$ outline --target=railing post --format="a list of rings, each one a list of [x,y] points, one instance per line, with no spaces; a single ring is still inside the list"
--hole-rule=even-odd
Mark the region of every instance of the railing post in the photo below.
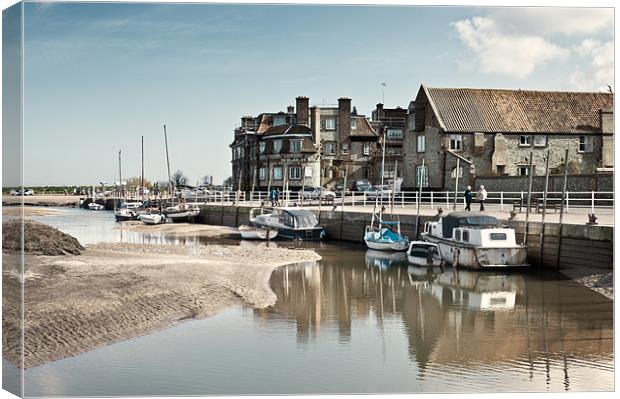
[[[500,191],[500,210],[503,211],[504,209],[504,204],[503,191]]]
[[[401,207],[404,208],[405,204],[405,192],[401,191]]]
[[[430,191],[430,195],[431,209],[434,209],[434,192],[432,191]]]
[[[593,190],[591,193],[591,213],[594,214],[595,202],[595,194]]]
[[[352,206],[355,206],[355,191],[350,192],[352,193]]]
[[[569,191],[566,191],[566,210],[568,213],[569,209]]]
[[[363,205],[365,208],[366,204],[366,193],[364,193],[363,196]]]
[[[448,191],[445,192],[446,196],[446,206],[447,208],[445,209],[449,208],[450,204],[450,202],[449,198],[450,192]]]

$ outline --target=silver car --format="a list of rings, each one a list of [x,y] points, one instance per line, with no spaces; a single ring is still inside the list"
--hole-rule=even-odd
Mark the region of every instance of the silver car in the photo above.
[[[317,199],[320,197],[324,199],[331,200],[335,200],[336,196],[335,192],[328,190],[324,188],[316,187],[304,187],[303,194],[302,193],[303,199],[308,199],[312,200]]]

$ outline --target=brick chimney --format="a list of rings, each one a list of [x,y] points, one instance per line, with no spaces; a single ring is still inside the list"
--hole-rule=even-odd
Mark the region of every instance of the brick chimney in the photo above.
[[[338,127],[341,140],[347,139],[350,134],[351,104],[351,99],[344,97],[338,98],[338,106],[339,110],[338,115]]]
[[[310,108],[310,115],[311,127],[313,134],[313,139],[316,145],[320,145],[321,135],[320,111],[318,107],[314,106]]]
[[[376,121],[380,121],[384,116],[383,106],[385,106],[381,103],[377,103],[379,104],[376,104]]]
[[[287,108],[287,113],[294,113],[294,106],[290,105]]]
[[[296,97],[297,124],[308,125],[308,113],[309,101],[308,97],[300,96]]]

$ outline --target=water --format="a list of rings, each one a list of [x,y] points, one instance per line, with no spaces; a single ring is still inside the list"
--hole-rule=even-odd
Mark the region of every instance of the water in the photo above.
[[[323,393],[456,392],[613,391],[613,302],[570,281],[533,273],[486,273],[409,267],[402,257],[367,251],[356,245],[322,244],[311,246],[324,257],[320,262],[294,265],[274,271],[270,283],[279,300],[273,307],[259,310],[236,306],[214,317],[185,323],[156,333],[102,347],[74,357],[53,362],[25,371],[25,396],[90,396]],[[199,238],[173,239],[159,235],[115,231],[110,212],[63,210],[64,216],[38,218],[88,243],[103,241],[124,242],[174,242],[187,245],[205,245]],[[15,369],[3,360],[3,368]]]

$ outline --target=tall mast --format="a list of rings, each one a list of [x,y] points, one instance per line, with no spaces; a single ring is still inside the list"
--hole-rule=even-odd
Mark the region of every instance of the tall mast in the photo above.
[[[144,201],[144,138],[145,137],[141,136],[141,186],[142,198]]]
[[[174,185],[171,179],[170,168],[169,158],[168,149],[167,136],[166,125],[163,126],[164,132],[165,144],[166,156],[167,164],[167,168],[169,183],[169,187],[171,196],[174,190]]]
[[[119,197],[122,197],[123,193],[122,186],[122,176],[121,171],[122,167],[121,158],[121,150],[119,150]]]

